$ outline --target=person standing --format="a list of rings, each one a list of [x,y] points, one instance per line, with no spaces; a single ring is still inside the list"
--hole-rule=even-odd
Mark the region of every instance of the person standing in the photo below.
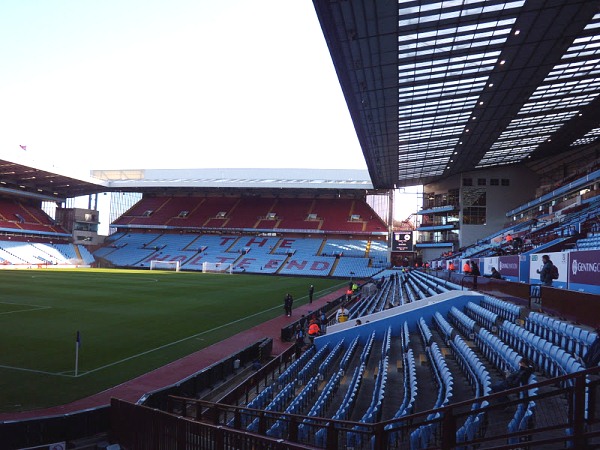
[[[542,255],[542,264],[543,262],[542,268],[537,270],[537,273],[540,274],[540,280],[544,286],[552,286],[553,277],[552,276],[554,270],[553,267],[554,266],[548,255]]]
[[[293,300],[291,294],[287,293],[284,299],[284,307],[285,313],[287,317],[291,317],[292,312]]]
[[[473,289],[477,289],[477,277],[481,275],[479,269],[478,264],[475,263],[475,261],[471,261],[470,264],[470,272],[473,277]]]
[[[314,290],[314,286],[311,284],[309,288],[309,293],[308,291],[309,299],[309,304],[311,304],[313,300]]]
[[[311,345],[314,345],[314,338],[320,335],[320,329],[317,318],[316,320],[312,320],[309,326],[308,330],[308,334],[310,341]]]
[[[471,272],[471,266],[468,260],[464,262],[463,269],[463,273],[466,274],[470,274]]]

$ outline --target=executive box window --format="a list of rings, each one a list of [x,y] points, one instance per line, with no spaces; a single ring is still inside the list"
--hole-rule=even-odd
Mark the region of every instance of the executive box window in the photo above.
[[[487,182],[486,184],[486,179],[484,178],[478,178],[477,183],[478,186],[486,186]]]
[[[486,208],[487,204],[486,191],[484,188],[466,188],[463,192],[463,224],[470,225],[484,225],[486,222]]]
[[[501,179],[501,185],[504,186],[509,186],[510,184],[510,180],[508,179]]]
[[[499,186],[499,179],[493,178],[491,178],[490,181],[490,186]]]
[[[473,182],[472,178],[463,178],[462,183],[463,186],[473,186]]]

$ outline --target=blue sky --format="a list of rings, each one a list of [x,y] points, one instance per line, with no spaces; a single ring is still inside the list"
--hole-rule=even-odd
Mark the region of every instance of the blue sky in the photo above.
[[[363,169],[367,168],[311,1],[307,0],[256,0],[252,1],[180,0],[159,1],[143,0],[5,0],[0,3],[0,59],[2,66],[0,73],[0,151],[5,159],[22,152],[18,145],[27,145],[27,157],[82,171],[111,168],[256,167],[341,168]]]

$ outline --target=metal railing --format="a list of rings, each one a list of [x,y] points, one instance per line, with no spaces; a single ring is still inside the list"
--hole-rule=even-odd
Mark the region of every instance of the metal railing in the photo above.
[[[600,443],[600,430],[597,405],[599,401],[600,367],[495,394],[392,420],[370,424],[296,415],[214,403],[179,397],[170,397],[167,411],[160,411],[113,400],[111,411],[114,438],[126,448],[150,448],[153,442],[163,442],[166,448],[206,449],[215,448],[235,448],[241,450],[255,448],[324,448],[332,450],[352,447],[356,449],[409,449],[418,440],[420,448],[452,449],[465,446],[479,446],[483,448],[505,449],[526,447],[532,449],[568,446],[572,448],[590,448]],[[512,420],[521,411],[529,411],[517,426],[512,426]],[[245,427],[254,420],[258,422],[257,433],[246,432]],[[280,434],[267,431],[278,421]],[[177,439],[188,444],[184,447],[178,447]],[[535,391],[537,395],[527,395]]]

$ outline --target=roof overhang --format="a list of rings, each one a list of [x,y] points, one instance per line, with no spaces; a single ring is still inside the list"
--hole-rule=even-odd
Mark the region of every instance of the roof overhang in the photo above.
[[[575,153],[600,137],[600,0],[509,1],[451,1],[417,0],[398,2],[362,0],[313,0],[367,163],[374,187],[383,188],[429,183],[469,170],[536,161],[557,155]]]

